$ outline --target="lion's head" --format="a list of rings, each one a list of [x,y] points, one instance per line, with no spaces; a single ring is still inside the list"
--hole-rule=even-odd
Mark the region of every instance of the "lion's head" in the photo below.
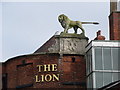
[[[67,16],[63,14],[61,14],[60,16],[59,14],[58,20],[61,24],[64,29],[66,26],[66,21],[68,21],[69,20]]]
[[[61,24],[62,22],[67,20],[68,18],[66,15],[62,14],[60,15],[59,15],[58,19]]]

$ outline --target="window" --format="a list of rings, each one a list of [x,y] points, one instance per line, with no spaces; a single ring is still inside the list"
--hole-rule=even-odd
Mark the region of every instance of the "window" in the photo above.
[[[102,48],[100,47],[95,47],[95,69],[98,70],[103,70],[102,57]]]
[[[112,48],[112,52],[113,60],[113,70],[120,70],[120,68],[118,64],[120,63],[119,61],[120,59],[120,54],[119,56],[120,52],[120,49],[116,48]]]
[[[86,57],[87,70],[87,74],[89,74],[92,70],[92,50],[91,49],[87,52]]]
[[[89,65],[88,67],[89,63],[88,65],[88,58],[86,53],[86,72],[88,76],[88,71]]]
[[[113,82],[116,81],[120,80],[119,76],[120,78],[120,73],[114,73],[112,74],[113,78]]]
[[[111,57],[111,49],[109,48],[103,48],[103,54],[104,66],[104,70],[112,70],[112,66]]]
[[[90,74],[88,78],[87,79],[87,88],[93,88],[93,74]]]
[[[86,56],[87,70],[87,77],[88,75],[87,82],[87,87],[89,88],[93,87],[94,88],[102,88],[102,87],[107,85],[113,82],[120,80],[120,64],[119,66],[120,62],[120,47],[117,47],[117,44],[113,45],[115,46],[110,45],[109,44],[109,43],[105,43],[106,44],[105,47],[101,42],[101,45],[97,45],[100,43],[95,43],[95,46],[93,42],[93,46],[92,46],[86,49],[91,49],[88,51],[87,52]],[[95,69],[94,71],[92,70],[92,66],[96,68]],[[92,59],[92,55],[94,56]],[[94,51],[89,51],[91,50],[92,50]],[[112,42],[111,44],[113,44]],[[107,44],[108,44],[108,47],[107,45]],[[91,72],[92,71],[94,72]]]
[[[89,66],[90,72],[91,74],[92,70],[92,50],[90,50],[89,53],[89,60],[90,68]]]
[[[89,78],[90,77],[87,77],[87,88],[90,88],[90,86],[89,83],[90,85]]]
[[[93,74],[90,74],[90,88],[93,88]]]
[[[112,82],[112,73],[110,72],[105,72],[107,73],[103,73],[104,79],[103,77],[104,82],[104,86]]]
[[[99,88],[103,86],[103,72],[97,72],[95,73],[96,83],[96,88]]]

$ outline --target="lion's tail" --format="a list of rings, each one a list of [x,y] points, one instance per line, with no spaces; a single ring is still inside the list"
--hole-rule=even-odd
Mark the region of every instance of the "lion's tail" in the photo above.
[[[97,22],[80,22],[83,24],[100,24]]]

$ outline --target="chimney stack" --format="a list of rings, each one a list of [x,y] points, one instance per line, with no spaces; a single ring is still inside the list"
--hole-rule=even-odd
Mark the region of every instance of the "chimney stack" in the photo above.
[[[109,38],[110,36],[110,40],[120,40],[120,9],[119,11],[120,5],[120,1],[116,0],[111,0],[110,5],[110,13],[111,11],[109,18],[109,23],[110,29],[109,34],[110,32],[109,36],[110,34]]]

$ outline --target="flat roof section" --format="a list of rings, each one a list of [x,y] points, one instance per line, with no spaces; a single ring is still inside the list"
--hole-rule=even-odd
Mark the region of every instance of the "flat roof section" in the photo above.
[[[86,53],[91,47],[95,46],[106,47],[120,47],[120,40],[92,40],[86,47]]]

